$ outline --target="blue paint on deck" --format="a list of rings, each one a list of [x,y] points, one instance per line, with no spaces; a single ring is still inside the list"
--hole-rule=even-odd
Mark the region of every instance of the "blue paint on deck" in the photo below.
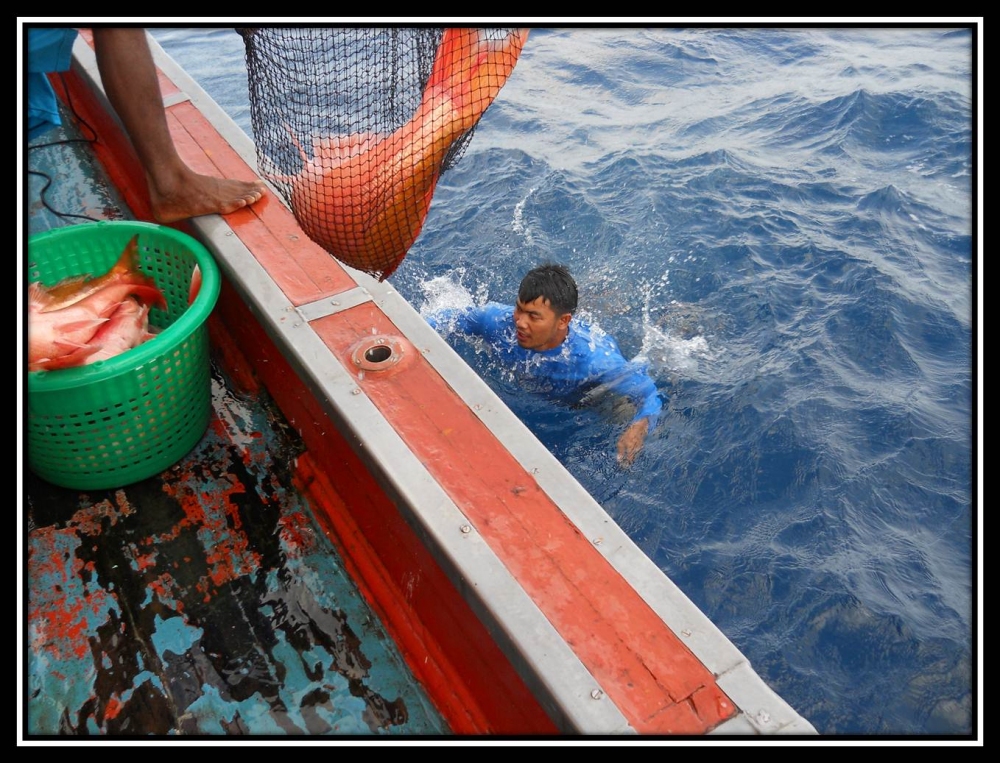
[[[192,454],[167,473],[120,490],[82,494],[47,485],[29,475],[29,592],[28,727],[30,735],[147,733],[162,734],[442,734],[448,731],[345,572],[338,556],[281,466],[291,462],[289,432],[275,428],[274,410],[259,400],[242,433],[263,433],[237,449],[223,427],[212,427]]]

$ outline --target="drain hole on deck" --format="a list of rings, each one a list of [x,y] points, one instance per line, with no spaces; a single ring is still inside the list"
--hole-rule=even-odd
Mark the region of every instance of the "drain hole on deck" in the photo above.
[[[351,353],[354,364],[362,371],[383,371],[396,366],[404,357],[404,340],[399,337],[388,335],[377,335],[364,338],[353,347]]]
[[[364,354],[365,359],[370,362],[375,364],[382,363],[390,359],[393,353],[390,347],[382,345],[370,348]]]

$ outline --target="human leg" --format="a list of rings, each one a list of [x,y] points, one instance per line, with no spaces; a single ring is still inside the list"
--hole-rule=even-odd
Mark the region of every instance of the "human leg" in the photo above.
[[[123,124],[143,166],[147,179],[154,219],[163,224],[195,216],[215,213],[228,214],[260,200],[267,190],[262,182],[213,177],[194,172],[179,156],[169,131],[155,67],[144,28],[100,28],[93,29],[97,64],[106,93]]]

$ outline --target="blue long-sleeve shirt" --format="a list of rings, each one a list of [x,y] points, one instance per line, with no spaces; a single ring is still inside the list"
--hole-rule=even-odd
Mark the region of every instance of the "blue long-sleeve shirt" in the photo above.
[[[523,387],[575,405],[605,390],[628,397],[637,408],[633,421],[649,418],[649,430],[655,427],[662,408],[662,401],[655,384],[642,367],[626,361],[612,337],[587,322],[575,317],[571,320],[566,340],[556,348],[541,351],[522,348],[517,341],[512,306],[493,303],[477,307],[444,310],[428,317],[428,322],[439,331],[454,331],[483,337],[518,376]]]

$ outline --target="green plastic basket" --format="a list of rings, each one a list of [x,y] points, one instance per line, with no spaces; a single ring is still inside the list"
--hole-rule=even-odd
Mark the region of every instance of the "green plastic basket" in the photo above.
[[[66,488],[93,490],[120,487],[145,479],[171,467],[195,446],[207,428],[211,413],[211,383],[207,319],[217,301],[221,284],[220,273],[209,251],[192,237],[170,228],[143,222],[106,221],[59,228],[29,238],[28,279],[50,286],[68,276],[105,273],[115,264],[131,237],[138,234],[140,268],[153,278],[167,300],[167,310],[151,309],[149,323],[160,330],[156,337],[116,357],[75,368],[28,373],[27,390],[27,453],[29,467],[43,479]],[[203,279],[196,300],[188,306],[190,279],[197,263]]]

